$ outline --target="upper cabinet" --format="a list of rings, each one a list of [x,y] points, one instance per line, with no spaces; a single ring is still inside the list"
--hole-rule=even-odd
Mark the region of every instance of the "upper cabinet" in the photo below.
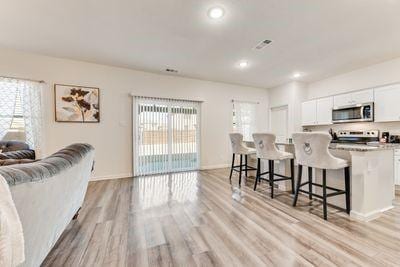
[[[367,89],[369,90],[364,90],[350,93],[346,94],[337,95],[333,97],[334,106],[337,107],[363,103],[372,102],[374,101],[374,90],[372,89]]]
[[[334,106],[338,107],[341,106],[351,105],[353,101],[352,98],[352,94],[348,93],[350,94],[345,94],[337,95],[333,97],[334,101]]]
[[[327,97],[319,99],[307,101],[302,103],[302,112],[301,116],[302,120],[302,126],[323,125],[327,125],[332,123],[332,117],[333,97]]]
[[[316,100],[310,100],[312,101],[307,101],[302,103],[302,112],[301,116],[302,120],[302,124],[303,126],[316,125],[317,118],[316,117]]]
[[[400,96],[400,83],[395,85],[391,85],[382,87],[375,89],[375,121],[378,122],[396,121],[400,121],[400,106],[399,102]]]
[[[370,89],[366,90],[359,91],[352,93],[352,98],[354,102],[353,104],[359,104],[371,102],[374,102],[374,91],[373,89]]]
[[[332,124],[332,114],[333,102],[333,98],[331,97],[327,97],[325,98],[317,99],[316,102],[317,125],[327,125]]]

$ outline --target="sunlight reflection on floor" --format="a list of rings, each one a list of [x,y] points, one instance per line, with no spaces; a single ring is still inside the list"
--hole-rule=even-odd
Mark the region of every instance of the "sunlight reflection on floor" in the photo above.
[[[138,196],[135,200],[136,201],[135,206],[145,209],[152,208],[166,204],[172,201],[176,201],[182,203],[188,201],[194,202],[197,198],[198,184],[198,172],[184,172],[182,173],[177,173],[143,177],[135,178],[134,194]]]

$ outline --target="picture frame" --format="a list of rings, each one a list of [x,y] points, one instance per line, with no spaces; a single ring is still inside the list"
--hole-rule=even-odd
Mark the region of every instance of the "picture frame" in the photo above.
[[[63,84],[54,84],[54,97],[55,119],[56,122],[83,123],[100,123],[100,89],[97,87],[82,86]]]

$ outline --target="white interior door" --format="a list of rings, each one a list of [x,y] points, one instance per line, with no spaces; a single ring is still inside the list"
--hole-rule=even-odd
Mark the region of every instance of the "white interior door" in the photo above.
[[[286,105],[284,106],[271,108],[270,125],[270,131],[276,135],[276,142],[285,142],[287,141],[288,133],[288,106]]]
[[[198,169],[200,160],[200,102],[151,98],[139,97],[135,97],[134,134],[134,176],[193,170]]]

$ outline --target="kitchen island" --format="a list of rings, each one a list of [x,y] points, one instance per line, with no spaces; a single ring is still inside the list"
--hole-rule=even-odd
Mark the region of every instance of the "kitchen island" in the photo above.
[[[400,147],[398,145],[386,144],[373,146],[352,144],[332,144],[328,147],[334,156],[348,160],[351,165],[350,169],[351,177],[351,211],[350,216],[356,219],[364,221],[368,221],[379,217],[382,212],[393,208],[393,201],[395,197],[394,172],[394,150]],[[327,170],[327,182],[329,186],[340,188],[344,188],[344,172],[342,168],[341,170]],[[289,176],[290,168],[288,163],[283,161],[279,163],[276,161],[276,171]],[[329,198],[328,203],[344,208],[345,204],[344,195]],[[288,152],[294,153],[294,145],[287,143],[277,143],[278,148]],[[314,170],[313,178],[316,183],[321,183],[322,177],[322,170]],[[286,190],[290,190],[290,184],[283,182],[279,184],[280,189]],[[320,188],[314,186],[313,190],[317,193],[321,195]],[[307,177],[307,168],[303,168],[303,177]],[[249,147],[255,144],[248,143]],[[266,171],[266,167],[262,167]]]

